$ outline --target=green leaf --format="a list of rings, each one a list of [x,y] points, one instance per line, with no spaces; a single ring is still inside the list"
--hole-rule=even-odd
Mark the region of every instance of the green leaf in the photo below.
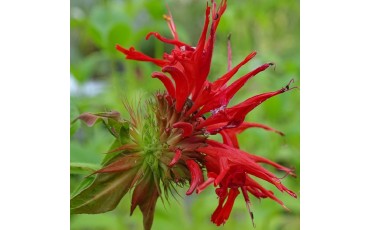
[[[136,172],[135,168],[131,168],[133,169],[117,173],[106,173],[98,174],[96,178],[92,184],[88,187],[72,198],[70,202],[71,208],[71,214],[82,214],[80,213],[93,214],[102,213],[113,210],[118,204],[122,198],[127,192],[129,189]]]
[[[104,158],[103,157],[102,165],[104,165],[104,166],[110,163],[112,159],[119,155],[120,154],[122,153],[119,152],[116,152],[112,153],[106,154]],[[108,151],[109,152],[115,149],[116,149],[121,146],[121,144],[119,140],[117,138],[112,144]]]
[[[99,165],[88,163],[78,163],[72,162],[74,163],[70,163],[70,173],[73,174],[90,174],[98,170],[100,167]]]
[[[79,192],[83,190],[93,183],[93,182],[95,178],[91,176],[89,177],[87,177],[83,179],[81,183],[79,183],[79,184],[76,188],[72,193],[71,195],[72,197],[76,196]]]
[[[121,144],[125,144],[129,138],[129,123],[125,121],[124,122],[120,121],[110,118],[108,118],[107,125],[108,128],[114,136],[118,139]]]

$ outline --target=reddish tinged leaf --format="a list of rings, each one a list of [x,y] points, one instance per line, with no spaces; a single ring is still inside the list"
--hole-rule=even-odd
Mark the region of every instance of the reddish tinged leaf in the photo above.
[[[72,122],[72,123],[76,121],[78,119],[79,119],[86,123],[87,126],[92,127],[100,117],[90,113],[84,113],[82,114]]]
[[[156,59],[148,56],[142,53],[135,50],[136,49],[132,47],[131,46],[129,50],[126,49],[117,44],[116,47],[116,49],[126,55],[126,59],[151,62],[157,65],[158,66],[162,67],[168,64],[168,62],[164,60]]]
[[[88,187],[72,198],[70,202],[71,208],[71,214],[82,214],[80,213],[92,214],[103,213],[114,209],[122,198],[127,192],[129,190],[132,178],[136,170],[132,169],[132,170],[116,173],[98,174],[96,178],[92,184]]]
[[[186,164],[189,170],[191,175],[191,179],[190,186],[187,192],[186,191],[186,195],[191,195],[198,185],[202,183],[204,180],[202,172],[198,164],[193,160],[186,160]]]
[[[134,154],[130,155],[124,156],[123,157],[117,160],[101,169],[100,169],[93,173],[93,174],[100,173],[108,173],[125,171],[133,168],[142,163],[141,159],[140,161],[140,156],[137,155],[139,154]]]
[[[181,158],[182,152],[180,149],[176,149],[174,155],[173,159],[172,160],[169,164],[169,167],[171,167],[178,162],[179,159]]]
[[[155,186],[151,186],[149,191],[147,191],[150,195],[147,201],[140,204],[139,205],[140,209],[143,214],[143,218],[144,230],[150,230],[153,222],[155,208],[157,200],[160,195],[158,191]]]
[[[177,122],[172,126],[175,128],[179,128],[183,130],[182,138],[183,136],[184,138],[190,136],[193,132],[193,128],[192,124],[191,124],[187,122]]]
[[[175,98],[175,88],[171,80],[164,74],[160,72],[155,72],[151,74],[153,78],[157,78],[162,82],[170,96],[173,98]]]
[[[181,111],[186,100],[189,94],[188,83],[186,76],[179,69],[174,66],[165,66],[162,70],[163,72],[167,72],[171,74],[171,76],[174,80],[176,85],[176,105],[175,107],[177,112],[181,112]]]
[[[160,195],[154,183],[153,174],[145,173],[145,177],[141,181],[135,188],[132,197],[130,212],[131,216],[137,205],[139,205],[141,211],[143,215],[143,222],[145,230],[150,230],[153,222],[154,212],[157,199]]]
[[[138,148],[139,147],[135,144],[130,143],[126,144],[125,144],[108,152],[106,154],[112,153],[125,150],[134,150]]]
[[[84,113],[82,114],[74,120],[71,122],[73,123],[77,120],[79,119],[86,123],[89,127],[93,126],[99,119],[106,118],[111,118],[115,120],[119,120],[120,118],[120,113],[116,111],[113,111],[109,112],[105,112],[93,114],[91,113]]]

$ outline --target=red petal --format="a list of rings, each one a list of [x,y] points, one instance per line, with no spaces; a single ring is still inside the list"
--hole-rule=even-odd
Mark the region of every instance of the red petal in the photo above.
[[[190,123],[186,122],[178,122],[174,124],[173,125],[174,128],[179,128],[183,130],[183,132],[182,137],[186,137],[190,136],[193,132],[193,127]]]
[[[258,128],[262,128],[266,130],[275,132],[283,136],[285,135],[283,133],[268,126],[261,124],[256,123],[244,122],[239,126],[235,128],[227,128],[227,124],[228,123],[224,122],[217,126],[215,125],[207,127],[207,131],[211,132],[212,133],[218,132],[222,135],[223,139],[223,142],[228,145],[232,146],[236,148],[239,148],[238,140],[236,135],[240,133],[249,128],[257,127]],[[215,127],[219,127],[216,130]]]
[[[198,164],[193,160],[186,160],[186,164],[190,172],[191,176],[191,180],[190,187],[186,193],[186,195],[191,195],[198,185],[202,183],[204,179],[203,180],[203,175],[201,170]]]
[[[157,65],[158,66],[162,67],[168,64],[168,62],[164,60],[156,59],[148,56],[142,53],[137,51],[132,47],[128,50],[124,48],[117,44],[116,47],[117,50],[125,54],[127,59],[142,61],[146,61],[151,62]]]
[[[217,90],[221,88],[223,86],[230,80],[232,76],[236,74],[239,69],[255,56],[256,56],[257,52],[254,51],[245,58],[245,59],[232,69],[223,76],[215,81],[212,85],[212,90]]]
[[[169,164],[169,167],[171,167],[178,162],[179,159],[181,158],[182,152],[180,149],[176,149],[174,155],[173,159],[172,160]]]
[[[154,36],[159,40],[165,43],[174,45],[179,47],[184,46],[190,48],[191,48],[191,46],[176,39],[168,39],[164,37],[163,37],[158,33],[155,32],[151,32],[147,34],[146,39],[146,40],[150,39],[148,38],[153,35]]]
[[[219,212],[217,214],[219,215],[212,216],[212,222],[219,226],[224,223],[226,222],[226,221],[229,217],[234,203],[236,198],[239,194],[240,193],[237,189],[231,188],[233,189],[230,189],[227,200],[225,204]]]
[[[215,181],[215,186],[217,186],[222,180],[228,172],[230,168],[228,164],[228,159],[225,157],[221,157],[219,160],[220,169],[220,173],[217,177]]]
[[[161,71],[170,73],[175,82],[176,86],[176,105],[175,107],[177,112],[181,112],[182,109],[185,102],[188,97],[189,93],[188,87],[188,83],[187,79],[183,73],[177,68],[173,66],[165,66]]]
[[[201,192],[207,187],[214,182],[215,178],[211,177],[208,177],[208,179],[197,187],[196,192],[198,195]]]
[[[166,88],[167,91],[171,97],[175,98],[175,89],[173,84],[171,80],[164,74],[159,72],[156,72],[152,73],[152,75],[153,78],[158,78],[163,84]]]
[[[197,116],[200,116],[205,113],[210,111],[227,105],[231,99],[240,88],[252,77],[271,66],[270,64],[265,64],[261,66],[250,72],[239,79],[232,84],[228,87],[217,94],[217,96],[213,98],[206,104],[202,108],[197,114]]]

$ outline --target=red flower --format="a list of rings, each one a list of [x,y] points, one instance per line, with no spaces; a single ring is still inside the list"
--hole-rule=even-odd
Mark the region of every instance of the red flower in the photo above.
[[[204,160],[208,178],[205,182],[201,183],[204,179],[200,169],[202,165],[193,160],[187,160],[186,163],[191,173],[191,185],[186,195],[190,194],[196,189],[198,193],[212,183],[217,187],[216,192],[219,197],[219,204],[212,216],[211,220],[218,225],[224,223],[229,217],[235,199],[241,191],[249,208],[249,193],[259,198],[270,198],[283,205],[281,201],[275,197],[273,193],[264,188],[249,175],[252,175],[271,183],[281,191],[296,197],[294,193],[281,184],[280,179],[258,164],[267,163],[288,174],[294,175],[291,170],[269,160],[240,150],[237,140],[236,135],[251,127],[257,127],[283,134],[267,126],[260,124],[244,122],[245,116],[256,107],[267,99],[290,90],[289,84],[281,89],[276,91],[256,95],[232,107],[227,107],[229,102],[235,94],[249,79],[273,65],[273,63],[267,63],[246,74],[228,86],[228,82],[240,68],[255,56],[257,52],[253,52],[231,70],[229,65],[229,71],[214,82],[208,82],[207,77],[210,70],[216,30],[222,16],[226,9],[227,0],[222,0],[217,11],[215,2],[211,0],[211,6],[207,6],[204,27],[197,45],[193,47],[179,40],[175,25],[171,16],[165,16],[174,39],[165,38],[157,33],[150,32],[146,38],[153,36],[165,43],[171,44],[175,46],[170,54],[165,53],[162,59],[155,59],[147,56],[137,51],[133,48],[126,49],[117,44],[117,49],[125,54],[127,59],[152,62],[162,68],[162,72],[155,72],[152,76],[161,80],[167,90],[168,95],[174,99],[176,112],[181,112],[184,118],[196,118],[198,122],[194,126],[182,121],[173,125],[173,127],[183,129],[183,137],[191,136],[191,133],[222,134],[224,144],[211,140],[206,141],[207,145],[196,149],[199,154],[205,154]],[[171,165],[179,159],[179,152],[176,153]],[[202,117],[206,112],[211,112],[211,116],[206,119]],[[206,36],[210,22],[210,32],[208,37]],[[189,106],[184,105],[188,100],[192,104]],[[231,50],[229,49],[229,64]]]
[[[290,84],[276,91],[264,93],[251,97],[232,107],[227,106],[233,97],[249,79],[273,65],[272,63],[265,63],[228,85],[229,81],[239,69],[255,56],[256,52],[250,54],[235,67],[231,68],[231,49],[229,48],[228,63],[229,71],[213,82],[207,80],[210,71],[216,31],[221,18],[226,9],[227,0],[222,0],[218,8],[213,0],[210,7],[207,3],[205,23],[197,45],[193,47],[179,40],[175,25],[171,15],[165,17],[174,39],[163,38],[159,33],[150,32],[146,38],[153,36],[163,42],[174,45],[174,49],[169,54],[165,53],[162,59],[155,59],[137,51],[133,47],[126,49],[117,44],[116,48],[129,59],[152,62],[161,68],[161,72],[153,72],[152,77],[160,80],[166,88],[166,92],[157,94],[155,100],[149,101],[148,114],[135,113],[128,105],[127,108],[131,115],[130,128],[127,133],[130,137],[121,142],[121,146],[112,151],[123,153],[110,160],[97,174],[112,173],[119,173],[119,179],[114,182],[114,186],[125,182],[123,196],[128,189],[134,189],[131,212],[139,205],[145,217],[144,221],[145,229],[150,229],[157,197],[161,196],[161,185],[166,193],[171,186],[189,181],[189,188],[186,194],[199,193],[212,184],[216,187],[219,203],[211,218],[216,225],[222,225],[229,217],[236,197],[242,193],[251,216],[249,193],[258,198],[270,198],[285,207],[283,203],[270,191],[261,186],[252,176],[269,182],[282,192],[286,192],[296,198],[294,193],[285,187],[275,175],[262,167],[260,163],[268,164],[285,173],[294,176],[292,170],[262,157],[240,150],[237,139],[238,134],[251,127],[257,127],[283,134],[265,125],[243,121],[247,114],[267,99],[291,90]],[[93,205],[85,206],[86,198],[76,196],[76,212],[81,213],[85,212],[96,213],[91,211]],[[223,143],[208,139],[210,135],[222,134]],[[100,189],[102,183],[109,183],[102,175],[95,186]],[[92,118],[96,120],[98,116],[86,115],[79,118],[88,122]],[[110,210],[120,201],[116,199],[104,211]],[[92,197],[96,189],[91,191],[87,189],[85,193]],[[202,169],[206,170],[208,179],[204,180]],[[119,117],[114,120],[124,127]],[[205,114],[210,112],[210,116],[206,118]],[[107,126],[112,127],[107,120]],[[114,135],[116,130],[110,130]],[[107,114],[99,116],[105,118]]]

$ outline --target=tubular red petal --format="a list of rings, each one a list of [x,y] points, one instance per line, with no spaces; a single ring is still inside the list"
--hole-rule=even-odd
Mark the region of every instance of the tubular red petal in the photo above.
[[[169,164],[169,167],[171,167],[178,162],[179,159],[181,158],[182,152],[180,149],[176,149],[174,155],[173,159],[172,160]]]
[[[186,100],[189,94],[188,83],[187,79],[183,73],[177,68],[173,66],[166,66],[161,70],[164,72],[168,72],[174,80],[176,85],[176,105],[175,107],[177,112],[181,112],[181,111]]]
[[[295,176],[295,175],[292,169],[285,167],[279,164],[268,159],[264,158],[263,157],[251,154],[248,154],[250,158],[254,160],[255,162],[260,163],[265,163],[270,165],[273,166],[279,170],[284,171],[290,175]]]
[[[206,126],[213,125],[224,122],[229,122],[229,125],[237,126],[241,124],[244,120],[246,115],[256,107],[266,100],[272,97],[290,90],[290,89],[285,87],[278,91],[265,93],[254,96],[244,101],[233,107],[227,109],[222,113],[218,113],[213,115],[203,122],[199,124],[196,128],[200,129]],[[198,114],[202,114],[199,111]]]
[[[178,122],[173,125],[174,128],[179,128],[183,130],[183,132],[182,137],[186,137],[190,136],[193,132],[193,127],[190,123],[186,122]]]
[[[231,129],[228,129],[226,130],[231,132],[232,131],[236,133],[234,134],[238,134],[240,133],[247,129],[252,128],[260,128],[265,129],[265,130],[274,132],[282,136],[284,136],[284,132],[283,134],[282,132],[272,128],[266,125],[257,123],[247,122],[243,122],[239,127]]]
[[[236,92],[252,77],[263,71],[269,67],[272,66],[272,63],[266,63],[255,69],[242,77],[229,86],[226,90],[226,92],[228,99],[231,99]]]
[[[178,40],[174,39],[169,39],[162,36],[159,33],[155,32],[151,32],[147,34],[146,39],[146,40],[150,39],[148,38],[153,35],[155,37],[159,40],[165,43],[174,45],[180,48],[180,47],[184,46],[188,48],[191,48],[191,46]]]
[[[222,137],[222,142],[226,145],[235,146],[233,147],[239,148],[234,144],[235,142],[236,136],[229,135],[228,133],[223,130],[220,133]],[[236,139],[236,144],[238,144],[237,141]]]
[[[254,57],[256,56],[257,52],[256,53],[255,51],[250,54],[241,62],[239,64],[229,71],[223,76],[215,81],[212,85],[212,90],[216,90],[215,91],[219,89],[227,83],[231,78],[231,77],[235,75],[239,69]]]
[[[205,20],[202,32],[196,47],[196,49],[194,53],[194,60],[196,61],[201,59],[203,52],[206,39],[206,35],[208,28],[209,22],[210,8],[208,5],[208,1],[207,3]]]
[[[239,148],[239,146],[236,135],[235,135],[232,133],[227,132],[224,130],[223,130],[219,133],[222,135],[223,141],[224,144],[235,147],[235,148]]]
[[[197,187],[196,192],[197,194],[201,193],[204,189],[214,182],[215,178],[211,177],[209,177],[205,182],[201,184]]]
[[[245,130],[249,128],[255,128],[253,127],[262,128],[268,131],[272,131],[284,136],[284,134],[283,133],[268,126],[261,124],[256,123],[244,122],[240,125],[234,128],[229,128],[227,127],[228,123],[227,122],[223,122],[216,125],[209,126],[207,127],[207,131],[211,133],[219,133],[221,134],[223,139],[223,143],[228,144],[226,145],[232,146],[236,148],[239,148],[238,140],[236,135],[239,134]]]
[[[218,215],[213,218],[212,217],[212,222],[219,226],[224,223],[226,222],[229,217],[233,206],[236,198],[239,194],[240,193],[237,189],[231,188],[233,189],[230,189],[227,200],[225,204],[222,208]]]
[[[157,78],[162,82],[170,96],[174,98],[175,98],[175,89],[173,84],[171,80],[164,74],[159,72],[156,72],[152,73],[152,75],[153,78]]]
[[[203,182],[203,175],[201,170],[199,166],[195,161],[190,159],[191,160],[186,160],[186,164],[190,172],[191,176],[191,181],[190,186],[187,192],[186,191],[186,195],[190,195],[193,193],[197,186]]]
[[[201,66],[199,66],[200,70],[199,75],[196,79],[196,84],[193,93],[194,98],[195,100],[198,96],[205,82],[210,70],[210,67],[213,51],[215,39],[215,33],[217,29],[218,24],[221,18],[221,17],[226,9],[226,1],[223,0],[220,4],[220,6],[217,12],[215,11],[216,5],[213,1],[212,4],[212,22],[210,30],[210,35],[205,46],[204,53],[201,57]]]
[[[216,209],[212,215],[211,217],[211,221],[214,223],[216,223],[216,221],[222,210],[222,207],[225,201],[227,196],[220,196],[219,199],[219,203]]]
[[[271,65],[269,63],[261,66],[250,72],[239,79],[233,83],[228,87],[217,94],[217,96],[213,98],[206,104],[202,108],[197,114],[197,116],[199,116],[205,113],[218,108],[222,106],[227,105],[231,99],[235,94],[250,78],[254,76],[260,72],[265,70],[266,69]]]
[[[219,160],[220,169],[220,173],[217,177],[214,183],[216,187],[219,183],[220,183],[228,172],[230,168],[228,164],[228,159],[225,157],[221,157]]]
[[[124,48],[117,44],[116,47],[116,49],[126,55],[126,59],[151,62],[157,65],[158,66],[162,67],[168,64],[168,61],[157,59],[150,57],[142,53],[137,51],[132,47],[128,50]]]

